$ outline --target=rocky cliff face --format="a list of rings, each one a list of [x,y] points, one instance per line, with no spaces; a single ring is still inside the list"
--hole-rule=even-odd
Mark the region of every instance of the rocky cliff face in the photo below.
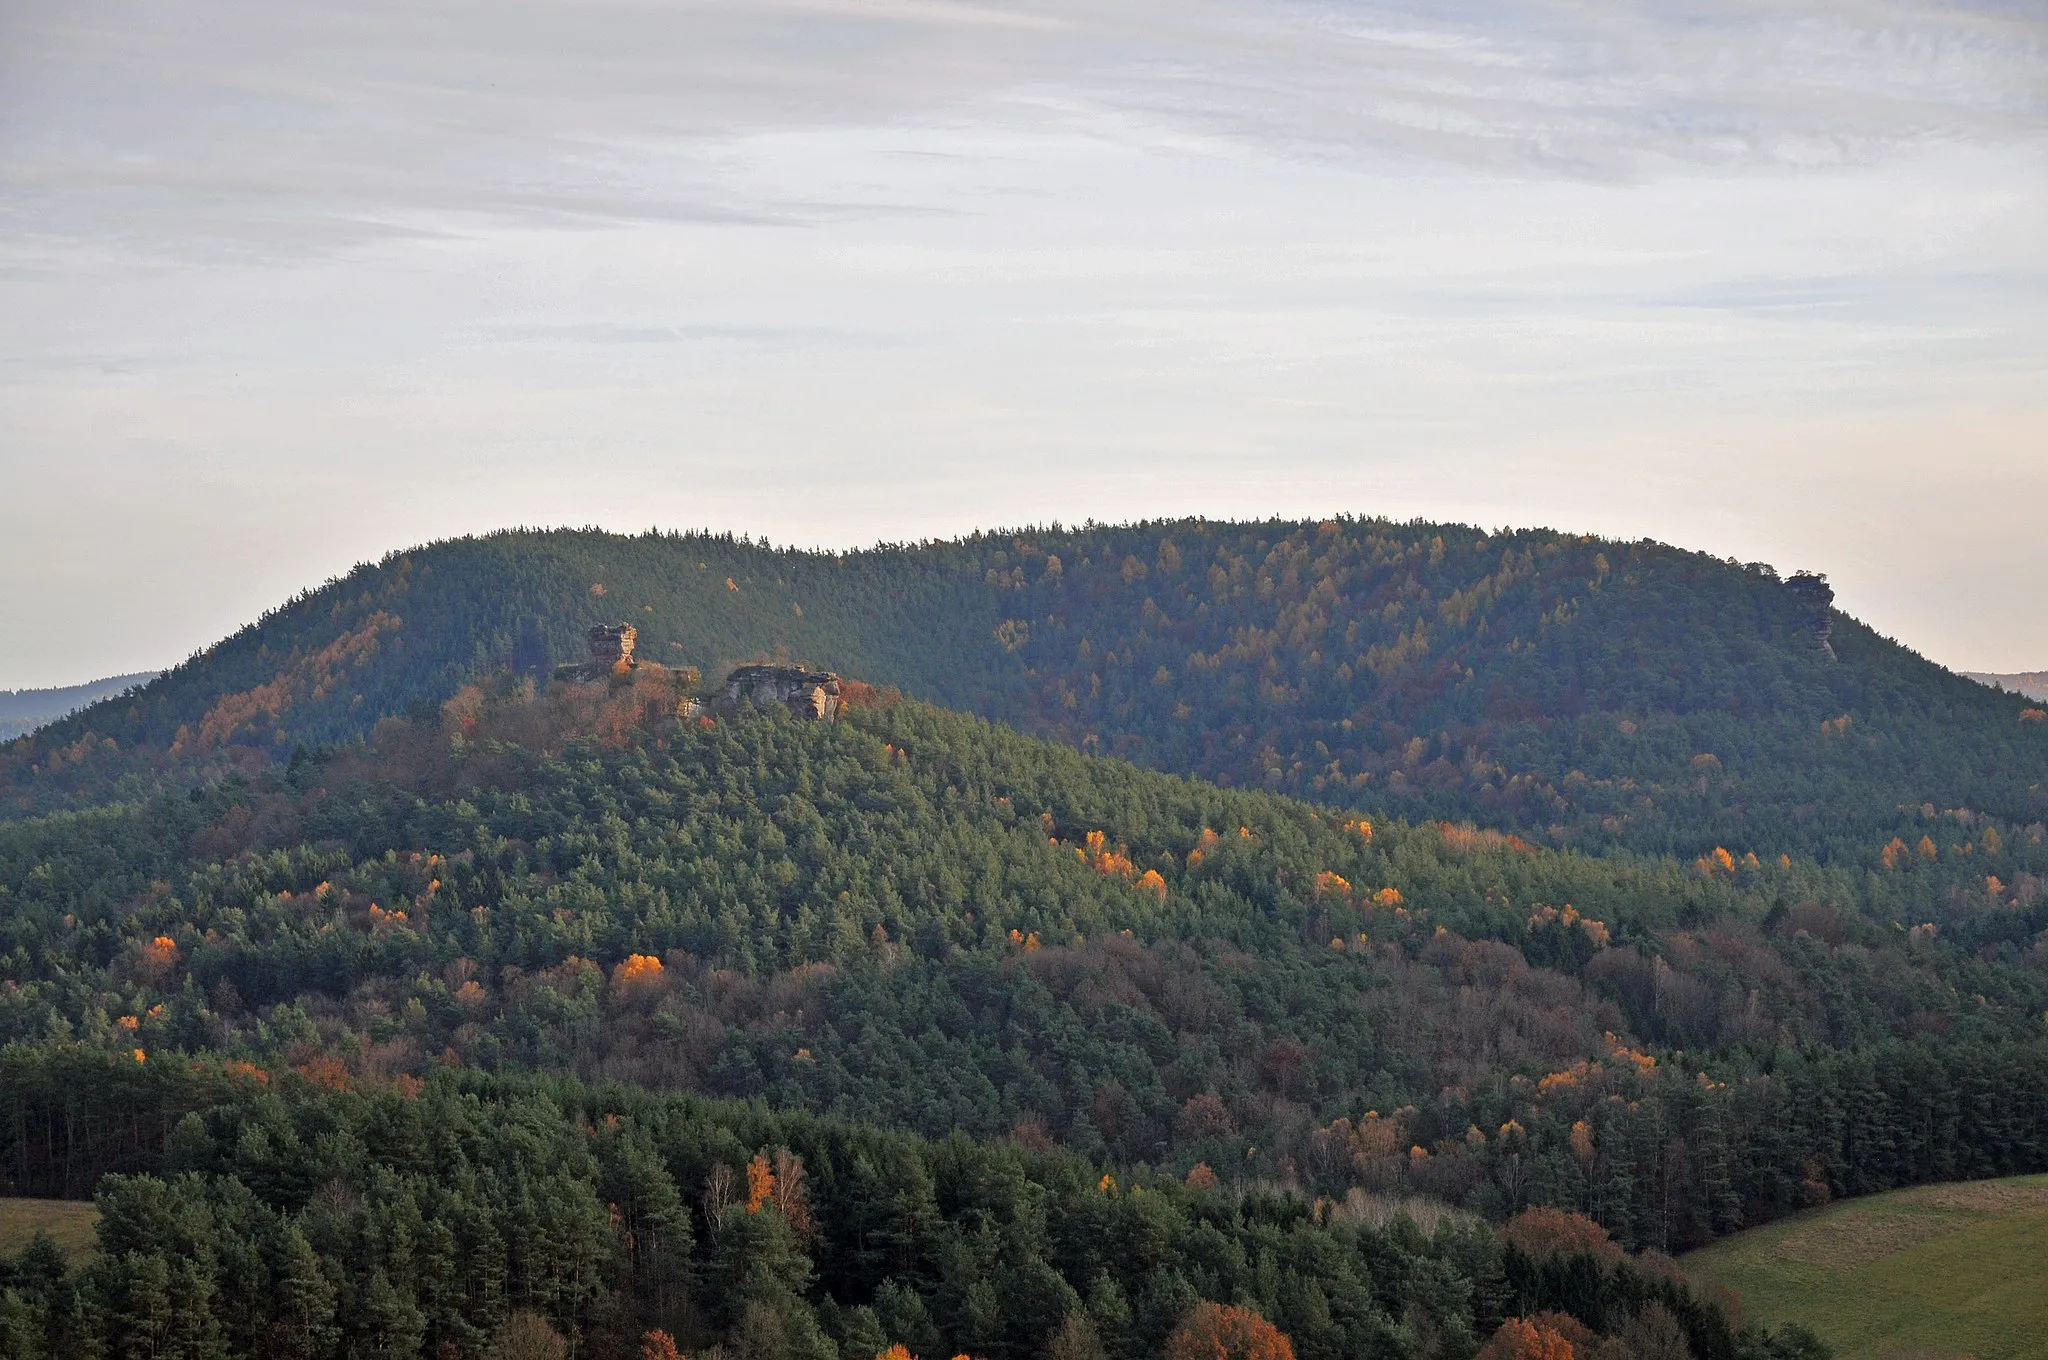
[[[585,631],[593,663],[614,664],[623,661],[631,664],[639,630],[629,623],[594,625]]]
[[[1830,611],[1834,595],[1824,575],[1801,573],[1786,579],[1785,586],[1801,613],[1802,621],[1819,649],[1832,661],[1836,659],[1830,640],[1832,626]]]
[[[562,666],[555,671],[554,678],[562,680],[595,680],[631,671],[636,665],[633,655],[639,631],[629,623],[593,625],[585,631],[591,659],[587,662]]]
[[[835,673],[791,666],[769,665],[751,665],[738,668],[726,678],[722,697],[731,705],[749,701],[757,706],[782,705],[796,717],[818,721],[831,721],[837,717],[843,703],[841,678]]]

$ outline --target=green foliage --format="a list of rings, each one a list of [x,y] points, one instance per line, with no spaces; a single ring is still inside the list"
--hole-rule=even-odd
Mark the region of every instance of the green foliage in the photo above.
[[[0,1172],[10,1193],[101,1197],[100,1252],[73,1270],[39,1244],[0,1271],[0,1345],[23,1355],[480,1355],[630,1347],[648,1327],[749,1360],[861,1360],[898,1340],[922,1355],[1143,1357],[1203,1299],[1258,1309],[1307,1356],[1470,1354],[1504,1316],[1562,1310],[1611,1335],[1679,1326],[1696,1357],[1817,1355],[1802,1333],[1743,1333],[1654,1267],[1592,1255],[1526,1259],[1481,1225],[1538,1205],[1588,1214],[1628,1248],[1679,1249],[1846,1194],[2048,1167],[2047,725],[1836,616],[1831,663],[1810,600],[1769,573],[1643,544],[1347,520],[1329,524],[1095,526],[827,556],[703,536],[510,533],[404,553],[301,598],[157,682],[1,750]],[[710,672],[759,656],[800,657],[1059,739],[1056,743],[867,689],[836,725],[747,710],[700,722],[660,664],[606,682],[536,687],[596,617],[639,625],[641,657]]]
[[[642,656],[713,672],[753,656],[789,655],[1157,768],[1414,817],[1480,821],[1567,844],[1696,856],[1717,847],[1869,865],[1891,835],[1916,837],[1938,818],[1945,853],[1971,841],[1974,818],[2036,826],[2048,812],[2048,723],[2021,721],[2026,701],[1958,678],[1836,614],[1832,663],[1814,642],[1815,613],[1772,572],[1666,548],[1533,531],[1492,535],[1467,527],[1342,520],[1319,524],[1174,522],[1041,530],[836,555],[777,550],[724,536],[511,532],[400,553],[299,598],[135,694],[106,702],[0,754],[0,805],[20,812],[139,792],[366,735],[380,717],[442,702],[470,677],[502,665],[530,674],[581,656],[581,629],[595,618],[625,617],[640,627]]]
[[[857,711],[837,724],[799,723],[778,712],[676,722],[668,682],[650,671],[619,687],[468,690],[437,715],[387,723],[372,744],[256,782],[0,826],[0,1037],[75,1038],[141,1056],[208,1051],[341,1083],[450,1065],[569,1073],[740,1097],[925,1132],[1064,1143],[1096,1159],[1293,1182],[1323,1194],[1420,1191],[1496,1217],[1537,1202],[1589,1211],[1630,1245],[1685,1246],[1830,1195],[2042,1165],[2040,1111],[1999,1091],[2041,1091],[2044,912],[1974,899],[1931,931],[1902,924],[1944,908],[1943,861],[1876,877],[1801,861],[1705,868],[1623,855],[1600,860],[1448,824],[1361,823],[1299,802],[1147,772],[914,703]],[[641,1242],[640,1290],[679,1289],[674,1202],[612,1196]],[[113,1120],[90,1158],[14,1172],[15,1183],[78,1195],[103,1171],[135,1166],[132,1125]],[[2005,853],[2031,865],[2042,851],[2016,834]]]
[[[1074,1154],[952,1137],[936,1142],[831,1120],[622,1088],[441,1072],[418,1088],[335,1092],[292,1077],[263,1084],[207,1064],[150,1067],[142,1087],[112,1060],[69,1046],[0,1051],[0,1125],[41,1143],[36,1161],[61,1160],[63,1127],[34,1120],[53,1101],[81,1115],[126,1096],[147,1112],[189,1111],[142,1171],[101,1182],[98,1260],[71,1274],[27,1258],[0,1264],[0,1326],[13,1327],[11,1356],[156,1356],[525,1355],[560,1334],[594,1354],[626,1354],[655,1325],[693,1351],[717,1342],[742,1355],[867,1359],[879,1339],[1010,1360],[1042,1354],[1141,1360],[1199,1299],[1228,1300],[1274,1321],[1306,1360],[1471,1352],[1515,1292],[1542,1288],[1490,1230],[1465,1217],[1442,1221],[1427,1235],[1403,1216],[1380,1228],[1344,1221],[1295,1196],[1259,1192],[1236,1198],[1148,1175],[1112,1185]],[[1578,1258],[1568,1271],[1577,1308],[1610,1324],[1624,1321],[1652,1297],[1674,1307],[1704,1360],[1732,1360],[1746,1343],[1715,1308],[1669,1280],[1650,1282],[1628,1265]],[[647,1182],[646,1198],[675,1203],[676,1289],[663,1299],[641,1288],[636,1258],[645,1243],[609,1195],[622,1175]],[[785,1200],[723,1197],[755,1149],[773,1150],[781,1176],[803,1170],[805,1235]]]

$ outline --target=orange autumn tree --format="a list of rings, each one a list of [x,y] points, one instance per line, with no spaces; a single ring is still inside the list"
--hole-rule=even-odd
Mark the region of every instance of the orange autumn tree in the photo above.
[[[1611,1266],[1623,1257],[1622,1247],[1612,1241],[1606,1229],[1593,1220],[1582,1215],[1544,1206],[1534,1206],[1520,1212],[1498,1231],[1502,1240],[1532,1258],[1539,1261],[1588,1253],[1604,1266]]]
[[[759,1213],[765,1205],[771,1201],[775,1193],[776,1179],[765,1150],[756,1153],[745,1169],[748,1190],[747,1211],[750,1215]]]
[[[660,983],[664,977],[664,967],[662,961],[656,956],[633,953],[614,967],[611,983],[616,991],[625,992],[641,985]]]
[[[648,1331],[643,1338],[640,1349],[640,1360],[684,1360],[672,1335],[666,1331],[657,1329]]]
[[[1479,1353],[1478,1360],[1575,1360],[1575,1349],[1572,1343],[1558,1331],[1539,1321],[1520,1317],[1508,1319]]]
[[[140,961],[142,970],[152,983],[162,985],[175,971],[181,959],[181,953],[177,942],[171,936],[158,936],[140,948]]]
[[[1165,1360],[1294,1360],[1294,1350],[1288,1337],[1252,1309],[1203,1302],[1196,1305],[1171,1335],[1165,1347]]]

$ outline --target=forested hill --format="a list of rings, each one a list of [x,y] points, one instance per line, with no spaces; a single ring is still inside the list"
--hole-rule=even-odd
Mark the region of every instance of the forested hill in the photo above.
[[[0,823],[0,1192],[100,1197],[99,1256],[75,1271],[42,1247],[0,1264],[0,1352],[12,1356],[539,1355],[721,1353],[757,1360],[973,1355],[989,1360],[1462,1356],[1565,1355],[1820,1360],[1811,1339],[1738,1330],[1651,1255],[1847,1193],[2048,1166],[2047,844],[2038,826],[1946,823],[1872,872],[1717,851],[1695,865],[1619,852],[1598,859],[1459,824],[1402,825],[1091,757],[966,716],[871,694],[833,724],[744,708],[712,717],[682,709],[678,676],[651,665],[605,682],[535,686],[502,673],[343,747],[180,793]],[[1263,1344],[1224,1346],[1207,1332],[1227,1316]]]
[[[478,671],[576,660],[587,624],[624,618],[640,626],[642,656],[701,667],[785,654],[1157,768],[1405,815],[1473,819],[1554,843],[1702,854],[1716,845],[1871,862],[1894,835],[1914,839],[1928,818],[2034,820],[2048,814],[2048,721],[2032,701],[1956,677],[1840,614],[1819,612],[1774,573],[1646,542],[1622,543],[1536,531],[1492,535],[1470,527],[1343,520],[1320,523],[1171,522],[1031,531],[841,554],[783,551],[723,536],[516,531],[403,552],[299,598],[134,695],[101,704],[0,753],[0,797],[13,813],[95,800],[283,757],[300,745],[358,739],[382,716],[440,702]],[[1815,636],[1831,620],[1833,660]]]
[[[0,740],[11,740],[97,701],[145,684],[156,678],[158,672],[143,672],[107,678],[83,684],[56,688],[0,691]]]
[[[1877,874],[1721,853],[1699,865],[1557,852],[1470,827],[1366,822],[1277,796],[1146,772],[912,702],[812,725],[775,713],[677,721],[674,679],[646,668],[621,684],[463,691],[443,712],[384,724],[370,746],[185,795],[0,825],[0,1042],[70,1039],[139,1056],[205,1052],[344,1082],[417,1077],[444,1066],[574,1073],[739,1097],[943,1134],[1065,1143],[1099,1159],[1293,1183],[1340,1199],[1351,1188],[1419,1190],[1498,1218],[1531,1202],[1592,1213],[1628,1246],[1683,1247],[1826,1195],[2048,1165],[2048,971],[2048,846],[2038,828],[1981,826],[1970,854],[1952,834]]]

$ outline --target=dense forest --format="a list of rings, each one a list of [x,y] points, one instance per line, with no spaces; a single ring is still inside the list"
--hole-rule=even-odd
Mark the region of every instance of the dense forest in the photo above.
[[[18,813],[145,793],[286,759],[300,746],[362,739],[380,718],[442,703],[474,675],[502,665],[533,674],[580,655],[582,628],[600,618],[627,618],[642,630],[644,656],[709,672],[761,655],[798,657],[952,707],[1156,768],[1410,818],[1478,821],[1552,844],[1695,856],[1723,844],[1855,864],[1931,810],[2026,823],[2048,815],[2048,715],[2030,700],[1963,680],[1871,632],[1771,571],[1668,548],[1535,531],[1488,533],[1466,526],[1339,520],[1317,523],[1174,522],[1037,530],[846,553],[798,552],[711,535],[510,532],[402,552],[301,597],[137,693],[106,702],[0,751],[0,806]]]
[[[46,1359],[371,1356],[809,1360],[1396,1357],[1702,1360],[1825,1354],[1812,1337],[1746,1328],[1735,1301],[1695,1295],[1664,1256],[1828,1200],[1928,1180],[2048,1170],[2048,714],[1950,674],[1828,610],[1825,584],[1646,544],[1344,520],[1325,524],[1086,526],[834,555],[705,536],[512,533],[418,549],[316,590],[157,680],[0,750],[0,1193],[100,1200],[99,1252],[68,1263],[44,1241],[0,1266],[0,1355]],[[759,657],[807,659],[848,673],[838,722],[691,699],[703,678]],[[596,619],[635,623],[642,664],[552,679]]]
[[[1865,871],[1721,847],[1695,861],[1560,852],[1461,824],[1372,822],[1285,798],[1144,771],[914,702],[876,704],[827,725],[756,711],[679,720],[676,676],[646,666],[615,684],[536,687],[509,676],[461,691],[441,712],[385,721],[371,742],[190,793],[0,825],[0,1038],[151,1052],[206,1053],[335,1081],[416,1079],[442,1068],[551,1072],[738,1097],[924,1132],[1063,1144],[1100,1161],[1323,1194],[1422,1193],[1496,1220],[1539,1204],[1591,1214],[1626,1246],[1677,1250],[1819,1200],[1923,1179],[2047,1166],[2048,854],[2041,827],[1936,818]]]
[[[1535,1210],[1498,1232],[1465,1215],[1262,1191],[1242,1194],[1153,1174],[1108,1174],[1068,1152],[955,1137],[936,1142],[837,1121],[606,1086],[449,1072],[357,1090],[230,1063],[129,1063],[64,1045],[0,1052],[0,1164],[21,1183],[52,1191],[84,1169],[99,1175],[98,1256],[74,1269],[43,1240],[0,1266],[0,1353],[23,1360],[387,1356],[710,1355],[742,1360],[837,1360],[962,1354],[994,1360],[1105,1360],[1462,1355],[1510,1356],[1518,1339],[1564,1343],[1540,1354],[1726,1360],[1804,1360],[1826,1354],[1808,1335],[1740,1327],[1720,1301],[1698,1297],[1663,1259],[1628,1256],[1583,1218]]]

